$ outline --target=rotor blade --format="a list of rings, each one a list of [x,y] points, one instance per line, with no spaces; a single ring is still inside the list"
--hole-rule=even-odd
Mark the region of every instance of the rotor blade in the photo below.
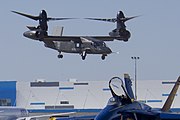
[[[39,16],[34,16],[23,13],[15,11],[11,11],[11,12],[21,15],[25,17],[27,17],[34,20],[39,20]]]
[[[86,18],[84,19],[95,20],[109,22],[113,22],[113,23],[117,22],[117,19],[115,18],[109,19],[105,19],[101,18],[103,19],[99,18]],[[120,18],[120,21],[125,22],[129,20],[133,19],[137,17],[140,17],[138,16],[132,16],[134,17],[130,17]]]
[[[49,20],[47,21],[52,20],[65,20],[74,19],[78,19],[76,18],[46,18]]]
[[[140,16],[132,16],[134,17],[130,17],[120,18],[121,21],[125,22],[132,19],[139,17]]]
[[[109,19],[97,18],[86,18],[84,19],[95,20],[108,22],[112,22],[114,23],[118,20],[115,18]]]

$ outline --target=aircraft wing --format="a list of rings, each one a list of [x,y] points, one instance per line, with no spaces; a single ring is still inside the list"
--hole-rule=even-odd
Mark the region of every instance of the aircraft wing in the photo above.
[[[178,120],[180,118],[180,114],[176,113],[170,113],[166,112],[168,113],[160,113],[159,117],[160,115],[160,117],[158,118],[163,119],[169,120],[167,119],[171,120],[169,119],[173,120],[172,119],[176,120],[174,119]]]
[[[18,120],[28,120],[40,118],[46,117],[59,116],[70,115],[76,113],[74,112],[68,112],[66,113],[62,113],[52,114],[40,115],[36,116],[22,117],[15,119]]]
[[[115,39],[120,40],[124,41],[122,40],[124,40],[124,37],[118,37],[104,36],[49,36],[42,38],[46,41],[56,41],[69,42],[70,41],[81,42],[82,38],[93,38],[98,40],[107,41],[114,41]]]

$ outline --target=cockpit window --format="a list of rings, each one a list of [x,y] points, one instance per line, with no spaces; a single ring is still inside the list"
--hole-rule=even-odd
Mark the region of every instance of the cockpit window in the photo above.
[[[103,47],[106,47],[106,45],[103,41]]]
[[[104,42],[100,41],[96,42],[98,41],[96,41],[93,43],[94,47],[98,47],[101,46],[105,47],[106,45]]]
[[[126,95],[124,89],[124,84],[122,79],[118,77],[113,77],[110,81],[109,85],[113,93],[117,95],[118,96]]]

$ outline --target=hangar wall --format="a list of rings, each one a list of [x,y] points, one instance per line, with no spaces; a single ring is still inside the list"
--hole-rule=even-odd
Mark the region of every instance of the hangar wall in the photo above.
[[[111,96],[110,91],[108,87],[108,81],[78,81],[72,80],[74,81],[41,81],[39,82],[35,81],[31,82],[17,81],[0,81],[0,105],[6,105],[22,107],[33,110],[68,110],[77,109],[75,110],[84,109],[102,109],[106,104]],[[138,100],[144,102],[153,107],[160,108],[162,107],[172,88],[176,80],[139,80],[137,88],[138,88],[137,92]],[[177,101],[180,101],[180,90],[178,90],[172,107],[180,109],[180,103]],[[4,99],[9,99],[11,102],[6,101],[6,104],[2,102]]]
[[[17,87],[17,106],[26,107],[24,108],[33,109],[92,109],[103,108],[106,104],[108,100],[109,97],[111,97],[108,86],[108,81],[59,81],[61,82],[55,81],[57,82],[18,82]]]

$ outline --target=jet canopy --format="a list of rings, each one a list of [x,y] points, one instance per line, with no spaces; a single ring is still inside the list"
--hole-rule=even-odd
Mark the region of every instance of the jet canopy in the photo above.
[[[119,96],[126,95],[123,81],[121,78],[117,77],[113,77],[110,81],[109,83],[109,87],[113,95],[113,98],[115,96]]]

